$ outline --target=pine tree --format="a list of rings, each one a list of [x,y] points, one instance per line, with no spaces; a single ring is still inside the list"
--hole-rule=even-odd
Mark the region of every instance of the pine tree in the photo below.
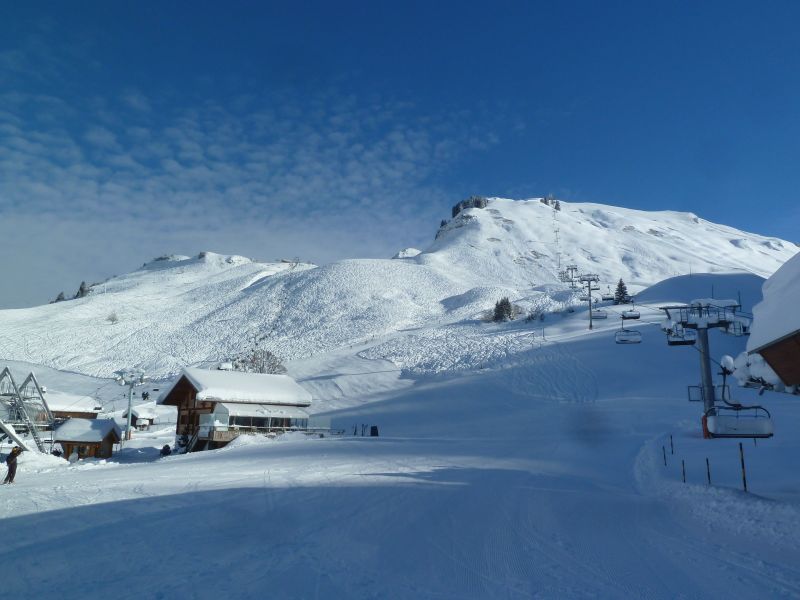
[[[559,200],[555,200],[554,207],[554,208],[556,211],[560,211],[561,209]]]
[[[504,297],[496,303],[493,318],[494,321],[502,321],[511,320],[513,316],[512,306],[508,298]]]
[[[64,292],[62,290],[57,296],[54,300],[50,302],[51,304],[61,302],[66,300]]]
[[[614,298],[614,304],[623,304],[628,302],[629,298],[626,285],[625,285],[624,281],[620,278],[615,291]]]
[[[76,294],[74,298],[82,298],[88,295],[89,289],[90,288],[86,285],[85,281],[82,281]]]

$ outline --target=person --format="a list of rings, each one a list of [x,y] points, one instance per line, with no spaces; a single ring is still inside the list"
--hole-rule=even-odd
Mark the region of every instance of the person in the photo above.
[[[9,455],[6,459],[6,463],[8,470],[6,477],[3,484],[10,484],[14,482],[14,480],[17,468],[17,458],[21,452],[21,448],[17,446],[18,447],[14,447]]]

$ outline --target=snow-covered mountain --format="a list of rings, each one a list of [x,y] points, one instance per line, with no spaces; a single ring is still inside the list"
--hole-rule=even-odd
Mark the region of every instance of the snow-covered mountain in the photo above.
[[[136,365],[157,376],[173,373],[185,365],[210,364],[238,355],[253,335],[268,335],[266,344],[283,359],[298,359],[368,342],[392,344],[399,331],[420,328],[452,327],[478,317],[504,295],[526,308],[548,311],[562,310],[576,299],[558,279],[559,265],[576,264],[580,271],[599,274],[603,291],[622,277],[634,291],[675,275],[739,270],[767,277],[798,250],[794,244],[711,223],[687,213],[638,211],[601,205],[561,202],[559,211],[537,199],[520,201],[492,198],[484,208],[466,208],[441,228],[431,246],[420,253],[402,252],[394,259],[346,260],[322,266],[284,262],[259,264],[242,257],[202,253],[196,257],[162,257],[131,273],[95,286],[85,298],[32,308],[0,311],[0,357],[107,377],[118,368]]]

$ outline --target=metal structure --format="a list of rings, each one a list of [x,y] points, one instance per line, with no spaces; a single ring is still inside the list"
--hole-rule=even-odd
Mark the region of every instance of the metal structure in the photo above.
[[[582,285],[586,287],[586,296],[589,303],[589,329],[593,330],[592,299],[592,291],[598,291],[600,286],[596,285],[599,280],[599,276],[594,274],[586,274],[580,275],[579,280]]]
[[[117,371],[115,373],[115,378],[121,385],[128,386],[128,400],[126,428],[124,436],[124,440],[131,440],[131,434],[132,406],[133,390],[135,386],[144,384],[146,378],[144,372],[140,369],[133,368]]]
[[[565,270],[559,272],[559,278],[561,282],[565,283],[569,283],[572,289],[576,289],[577,285],[575,280],[578,272],[578,268],[576,264],[569,264],[565,266]]]
[[[774,430],[771,415],[767,409],[759,405],[743,405],[731,399],[729,386],[727,384],[727,376],[733,374],[733,361],[729,356],[722,359],[722,370],[723,384],[716,389],[720,391],[719,398],[723,402],[704,412],[703,418],[704,432],[709,438],[768,438],[773,436]]]
[[[0,373],[0,441],[6,438],[11,439],[14,443],[28,448],[20,436],[28,435],[33,439],[39,451],[47,452],[43,438],[44,432],[50,431],[50,441],[52,445],[52,432],[54,425],[54,418],[34,374],[30,373],[21,386],[17,385],[8,367]]]
[[[667,343],[671,346],[692,346],[696,344],[698,336],[696,331],[691,329],[685,329],[683,326],[676,326],[668,330],[667,331]]]
[[[624,325],[625,321],[624,315],[621,320],[620,330],[615,333],[615,344],[639,344],[642,340],[642,335],[640,331],[635,329],[626,329]]]
[[[632,301],[632,309],[622,311],[621,316],[622,320],[638,320],[641,316],[639,311],[635,309],[635,305]]]
[[[562,254],[560,250],[560,242],[559,235],[560,231],[557,216],[559,211],[553,209],[553,223],[554,231],[555,247],[557,259],[557,268],[560,273],[561,270],[561,258]]]
[[[708,333],[709,329],[719,329],[730,335],[747,335],[751,320],[738,312],[741,308],[737,301],[712,301],[698,300],[686,305],[659,307],[666,313],[667,321],[662,327],[666,332],[668,345],[696,345],[699,353],[701,384],[698,389],[699,400],[704,404],[702,422],[704,437],[755,438],[772,437],[772,423],[770,413],[761,406],[745,406],[731,401],[726,379],[733,371],[723,366],[723,385],[718,399],[712,376]],[[692,399],[692,385],[689,391]]]

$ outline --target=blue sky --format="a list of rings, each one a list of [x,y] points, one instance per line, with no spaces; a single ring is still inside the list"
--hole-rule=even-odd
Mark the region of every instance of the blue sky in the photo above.
[[[87,2],[19,3],[0,1],[0,234],[8,251],[0,275],[5,282],[0,307],[37,304],[89,281],[128,271],[156,255],[210,250],[267,259],[295,256],[320,263],[346,257],[389,256],[403,246],[425,247],[452,204],[471,193],[523,198],[551,193],[566,200],[599,202],[649,210],[682,210],[747,230],[797,241],[800,125],[800,38],[795,32],[800,10],[798,3],[494,2],[369,2],[203,3]]]

